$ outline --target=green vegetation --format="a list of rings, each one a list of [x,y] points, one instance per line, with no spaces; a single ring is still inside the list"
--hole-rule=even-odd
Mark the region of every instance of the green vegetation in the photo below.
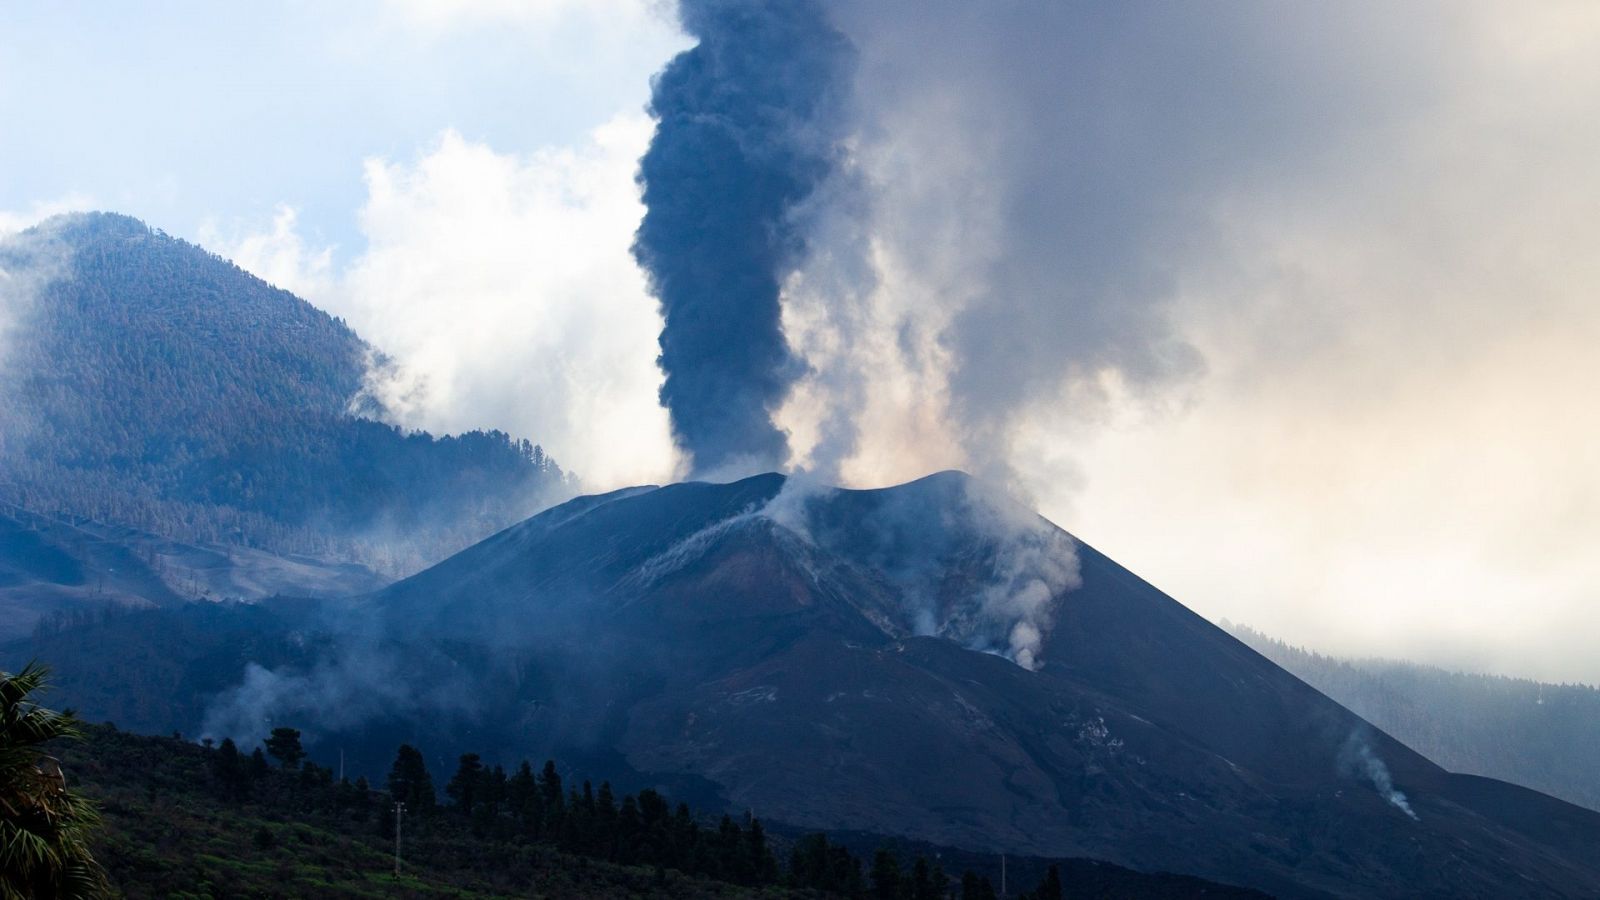
[[[47,670],[31,663],[14,674],[0,672],[0,898],[22,900],[99,897],[106,893],[107,882],[88,845],[100,821],[93,805],[68,786],[58,761],[44,752],[48,743],[80,737],[80,727],[73,715],[44,709],[35,700],[44,687]]]
[[[509,525],[567,490],[564,473],[539,447],[494,430],[441,438],[403,431],[374,420],[385,411],[366,386],[370,370],[384,362],[347,325],[209,253],[121,215],[85,214],[58,218],[0,245],[0,268],[36,286],[21,305],[0,376],[0,499],[31,510],[125,524],[180,540],[234,542],[285,553],[310,553],[360,561],[384,571],[411,570]]]
[[[388,779],[389,793],[335,778],[332,771],[312,763],[273,766],[259,749],[247,756],[229,739],[216,746],[132,735],[108,726],[93,726],[89,741],[63,752],[63,763],[105,807],[106,827],[101,852],[116,888],[129,897],[363,897],[396,896],[435,897],[852,897],[900,900],[988,896],[968,893],[920,856],[904,876],[864,878],[858,859],[820,834],[796,841],[785,873],[759,819],[722,817],[711,825],[652,790],[617,798],[608,784],[568,786],[553,761],[536,770],[526,762],[510,774],[467,754],[445,788],[449,802],[438,803],[420,753],[402,746]],[[403,874],[393,875],[394,796],[408,797],[402,817]],[[291,729],[277,729],[272,741],[292,757],[299,744]],[[893,853],[883,850],[876,865],[899,873]],[[964,884],[987,886],[989,882],[969,872]]]
[[[403,874],[394,876],[393,814],[388,796],[364,785],[336,780],[330,771],[310,763],[294,770],[272,765],[259,750],[246,756],[230,740],[211,748],[176,739],[134,736],[107,726],[95,726],[89,741],[62,756],[69,770],[104,806],[106,827],[100,851],[117,889],[127,897],[594,897],[729,897],[749,895],[734,885],[647,866],[617,864],[598,857],[571,853],[554,842],[522,839],[498,826],[476,833],[472,820],[445,808],[431,813],[408,808],[403,820]],[[791,896],[775,889],[770,896]]]
[[[1247,627],[1223,623],[1233,634],[1258,652],[1401,741],[1449,770],[1491,777],[1527,786],[1600,811],[1600,766],[1596,765],[1595,748],[1600,747],[1600,688],[1575,684],[1548,684],[1525,679],[1455,672],[1435,667],[1384,659],[1344,659],[1323,655],[1270,638]]]

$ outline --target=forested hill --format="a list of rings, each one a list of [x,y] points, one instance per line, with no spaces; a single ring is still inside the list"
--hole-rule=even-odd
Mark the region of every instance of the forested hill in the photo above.
[[[538,447],[499,432],[475,432],[453,437],[409,434],[375,420],[383,411],[361,391],[373,350],[342,322],[212,254],[120,214],[94,213],[58,217],[0,244],[0,311],[9,322],[0,356],[0,499],[34,510],[128,524],[183,540],[243,543],[282,552],[316,553],[364,562],[391,572],[416,568],[522,518],[565,491],[564,473]]]
[[[1449,770],[1492,777],[1530,787],[1600,811],[1600,689],[1584,685],[1560,685],[1498,676],[1453,672],[1435,667],[1384,659],[1344,659],[1327,656],[1277,641],[1242,625],[1226,625],[1237,637],[1274,662]]]

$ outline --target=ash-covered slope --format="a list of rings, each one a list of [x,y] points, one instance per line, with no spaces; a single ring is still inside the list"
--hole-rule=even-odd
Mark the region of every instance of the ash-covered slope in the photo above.
[[[1370,726],[1102,555],[954,472],[878,492],[810,489],[770,474],[727,485],[683,484],[582,499],[525,522],[371,598],[361,609],[371,646],[405,646],[428,672],[453,666],[472,696],[454,695],[455,713],[471,720],[471,746],[494,745],[510,758],[556,745],[582,745],[634,772],[710,785],[731,805],[799,826],[876,831],[969,848],[1099,857],[1140,868],[1181,871],[1292,896],[1594,896],[1600,892],[1600,815],[1503,783],[1447,773]]]
[[[391,581],[360,565],[292,555],[280,555],[253,548],[218,543],[198,544],[177,541],[122,526],[42,515],[0,503],[0,643],[28,634],[37,626],[52,628],[93,617],[107,608],[175,607],[188,601],[256,601],[280,595],[325,598],[367,594]]]

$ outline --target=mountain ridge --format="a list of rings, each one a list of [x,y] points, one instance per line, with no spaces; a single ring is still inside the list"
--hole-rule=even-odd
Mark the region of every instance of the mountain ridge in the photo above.
[[[365,381],[382,356],[339,319],[246,272],[231,261],[114,212],[60,215],[0,242],[0,310],[6,326],[0,369],[0,500],[35,514],[130,527],[189,544],[217,544],[368,566],[392,577],[417,570],[571,492],[571,481],[541,447],[494,430],[439,437],[386,425]]]

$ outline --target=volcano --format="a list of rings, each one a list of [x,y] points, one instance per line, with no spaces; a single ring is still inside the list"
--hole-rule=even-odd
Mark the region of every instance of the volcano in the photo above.
[[[1065,531],[959,473],[947,472],[881,491],[821,488],[771,473],[728,484],[686,483],[580,498],[547,511],[342,611],[349,630],[375,646],[422,648],[428,670],[451,669],[471,745],[517,757],[582,745],[641,777],[702,786],[728,806],[797,827],[875,832],[976,850],[1100,858],[1140,869],[1182,872],[1289,896],[1600,896],[1600,815],[1512,784],[1447,772],[1370,725]]]

